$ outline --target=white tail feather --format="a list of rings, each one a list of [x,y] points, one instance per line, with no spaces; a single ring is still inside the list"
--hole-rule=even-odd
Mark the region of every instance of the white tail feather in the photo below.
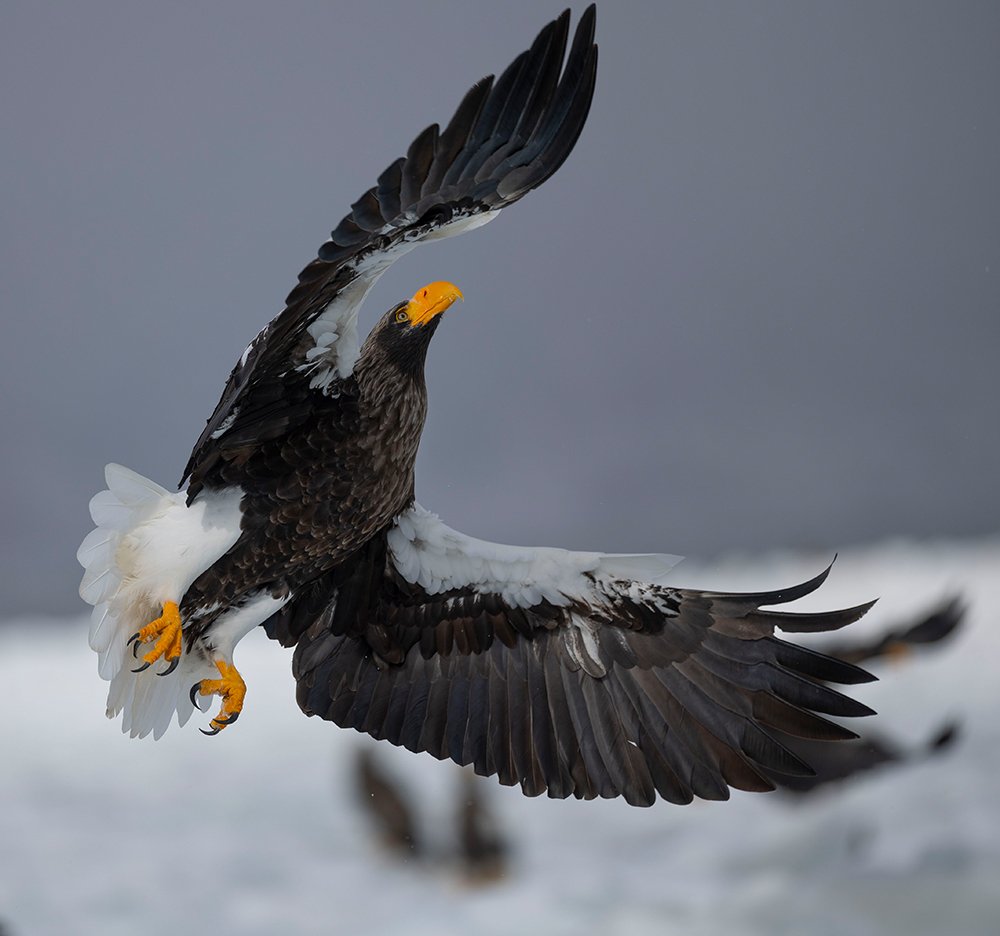
[[[139,474],[123,466],[112,463],[106,466],[105,473],[106,482],[111,492],[121,503],[132,506],[145,505],[155,506],[165,497],[171,497],[170,493],[161,486]]]
[[[79,591],[84,601],[94,605],[88,643],[99,655],[98,674],[110,682],[107,711],[109,718],[123,713],[122,729],[134,737],[162,736],[176,711],[179,724],[186,722],[193,710],[187,693],[197,680],[218,676],[211,663],[185,646],[179,665],[167,676],[158,675],[168,664],[160,661],[139,674],[131,671],[137,665],[128,638],[160,615],[167,600],[179,603],[192,582],[230,548],[239,535],[241,493],[235,490],[204,495],[188,506],[184,492],[173,493],[125,467],[111,464],[105,470],[108,487],[91,500],[91,515],[97,528],[87,535],[76,554],[85,571]]]
[[[134,674],[127,668],[120,669],[112,679],[108,697],[107,716],[112,719],[122,712],[122,730],[133,738],[146,736],[151,733],[158,740],[167,729],[176,711],[178,725],[182,726],[188,721],[195,709],[190,700],[189,693],[190,687],[203,679],[217,678],[218,674],[210,662],[195,654],[185,654],[175,671],[164,677],[154,675],[155,666],[139,674]],[[210,697],[197,697],[200,705],[207,708],[211,701]]]
[[[77,561],[86,569],[95,564],[109,564],[111,560],[113,551],[112,540],[114,535],[109,531],[98,528],[86,536],[77,552]]]

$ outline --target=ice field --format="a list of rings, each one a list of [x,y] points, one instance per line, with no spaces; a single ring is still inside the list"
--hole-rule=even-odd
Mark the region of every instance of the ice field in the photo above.
[[[930,544],[892,543],[844,551],[825,586],[798,606],[815,610],[882,598],[851,633],[873,634],[957,593],[969,607],[965,625],[949,643],[898,665],[873,667],[882,681],[850,690],[880,714],[854,723],[917,746],[949,717],[961,723],[961,739],[942,756],[870,774],[810,796],[735,794],[730,802],[633,809],[619,801],[568,802],[529,798],[485,780],[483,790],[514,850],[507,878],[488,888],[465,887],[447,864],[395,863],[380,851],[357,808],[350,765],[363,737],[302,715],[295,706],[288,652],[255,632],[240,645],[236,658],[250,688],[240,724],[211,739],[197,732],[199,718],[159,740],[130,741],[103,715],[105,690],[86,640],[87,621],[13,620],[0,628],[0,681],[6,701],[0,718],[0,931],[5,935],[232,933],[351,934],[612,934],[808,934],[822,936],[1000,933],[1000,643],[1000,540]],[[786,553],[700,565],[686,561],[670,575],[680,585],[749,590],[789,585],[819,572],[830,556]],[[426,835],[442,855],[449,850],[460,777],[455,766],[380,745],[384,764],[421,797]]]

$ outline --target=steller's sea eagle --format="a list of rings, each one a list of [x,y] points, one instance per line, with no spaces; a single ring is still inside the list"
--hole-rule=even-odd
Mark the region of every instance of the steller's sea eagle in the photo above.
[[[596,74],[595,11],[591,5],[579,21],[567,55],[569,11],[548,24],[496,81],[490,76],[471,87],[445,130],[429,126],[354,205],[301,275],[282,312],[255,337],[237,363],[173,493],[121,466],[107,466],[107,487],[90,502],[95,528],[79,549],[83,599],[94,606],[89,642],[110,685],[107,711],[131,736],[162,735],[175,713],[181,725],[214,695],[222,700],[207,734],[231,726],[242,711],[246,687],[232,660],[235,644],[257,625],[293,651],[298,704],[305,712],[519,785],[527,795],[624,797],[633,804],[727,798],[729,789],[771,790],[765,771],[808,774],[809,768],[780,741],[781,733],[825,740],[854,736],[816,713],[855,717],[871,710],[825,685],[868,681],[865,671],[776,638],[773,631],[824,632],[857,620],[870,605],[816,615],[761,609],[806,596],[823,582],[826,572],[795,588],[749,594],[698,591],[662,583],[675,558],[497,545],[452,530],[414,500],[414,463],[426,412],[425,355],[443,313],[461,294],[455,286],[436,281],[388,310],[361,344],[356,317],[367,292],[392,262],[419,244],[479,227],[550,177],[578,140],[590,106]]]

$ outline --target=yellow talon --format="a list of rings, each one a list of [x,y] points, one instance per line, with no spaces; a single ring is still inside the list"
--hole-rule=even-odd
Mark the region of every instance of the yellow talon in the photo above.
[[[137,635],[138,643],[144,644],[156,641],[154,647],[141,657],[146,664],[151,664],[162,657],[169,661],[179,658],[182,651],[182,627],[178,604],[169,601],[164,603],[162,615],[142,628]]]
[[[220,711],[212,720],[210,724],[212,730],[204,733],[215,734],[234,722],[242,710],[247,688],[242,676],[234,666],[222,660],[216,660],[215,665],[222,677],[218,680],[203,680],[194,687],[192,698],[195,690],[202,695],[218,695],[223,699]]]

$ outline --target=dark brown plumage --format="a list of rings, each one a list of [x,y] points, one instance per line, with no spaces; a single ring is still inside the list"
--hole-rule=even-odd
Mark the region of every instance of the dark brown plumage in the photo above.
[[[960,734],[960,725],[952,720],[940,727],[922,747],[910,750],[883,734],[867,731],[858,737],[832,746],[815,740],[787,736],[781,739],[795,754],[810,764],[814,775],[801,777],[769,773],[769,777],[781,788],[796,793],[809,793],[822,786],[844,780],[885,765],[909,762],[947,750]],[[851,665],[886,658],[892,662],[906,657],[917,648],[937,648],[961,626],[966,611],[962,602],[956,595],[920,617],[914,622],[895,626],[872,638],[845,640],[824,645],[824,652]]]
[[[218,611],[238,604],[244,597],[264,589],[276,597],[291,595],[352,555],[414,500],[414,463],[427,409],[423,364],[427,349],[440,317],[420,327],[394,321],[402,302],[385,313],[365,342],[352,375],[339,383],[337,397],[328,397],[309,389],[304,379],[292,389],[294,405],[302,407],[303,419],[273,437],[266,431],[264,440],[231,447],[197,472],[201,484],[221,488],[239,486],[242,490],[242,536],[225,555],[197,578],[185,595],[182,610],[198,632],[210,626]]]
[[[266,623],[269,635],[296,647],[293,663],[301,709],[409,749],[472,765],[478,773],[520,786],[525,794],[583,798],[624,796],[632,804],[649,805],[658,795],[674,803],[729,798],[729,787],[759,791],[775,788],[766,771],[810,775],[811,768],[776,739],[769,727],[800,737],[834,740],[855,737],[854,733],[813,713],[858,717],[872,710],[824,685],[824,681],[859,684],[873,677],[856,667],[774,638],[774,629],[808,632],[835,629],[858,619],[871,605],[825,614],[799,614],[759,610],[763,606],[789,602],[818,588],[827,572],[793,590],[743,595],[657,588],[646,603],[621,599],[600,633],[598,650],[587,671],[569,645],[573,610],[544,604],[520,609],[497,595],[468,591],[432,595],[402,578],[386,555],[385,543],[376,538],[354,559],[315,584]],[[653,600],[665,602],[666,611],[653,611]]]
[[[246,687],[231,658],[236,643],[258,624],[294,651],[298,703],[306,713],[474,768],[534,795],[625,798],[632,804],[726,798],[730,789],[771,790],[767,771],[804,774],[810,771],[772,732],[830,740],[852,735],[816,714],[863,715],[870,711],[824,684],[865,682],[864,671],[778,639],[774,633],[834,630],[860,617],[869,605],[814,615],[767,610],[815,591],[827,572],[795,588],[741,595],[662,585],[674,557],[614,555],[490,544],[452,530],[414,501],[413,467],[427,406],[423,375],[427,346],[444,310],[461,293],[448,283],[432,283],[386,313],[362,347],[357,333],[357,312],[369,289],[394,260],[420,242],[464,232],[489,220],[555,173],[576,143],[590,107],[596,73],[595,10],[587,8],[569,45],[569,12],[552,21],[500,77],[473,85],[445,130],[428,127],[352,208],[301,275],[282,312],[251,342],[234,369],[185,469],[188,489],[175,495],[123,468],[108,469],[109,490],[95,499],[97,528],[81,551],[87,570],[82,593],[96,608],[91,641],[110,680],[109,708],[133,734],[162,733],[175,711],[183,724],[197,695],[223,698],[211,732],[230,726],[243,709]],[[144,653],[137,671],[122,668],[129,647]],[[175,678],[193,681],[190,698],[178,691]],[[167,668],[144,672],[163,659]]]
[[[287,299],[285,310],[259,334],[232,372],[222,396],[194,448],[184,473],[189,505],[202,491],[237,486],[244,490],[242,536],[229,552],[198,578],[185,595],[182,610],[203,633],[218,613],[262,589],[283,597],[332,568],[388,525],[413,499],[413,466],[426,412],[423,360],[438,318],[402,340],[391,308],[375,327],[350,373],[337,375],[318,393],[314,375],[324,356],[314,356],[320,340],[310,325],[341,303],[357,312],[352,290],[370,285],[391,254],[508,206],[547,179],[565,160],[582,130],[593,92],[597,54],[593,41],[595,10],[590,6],[581,19],[564,71],[559,76],[568,36],[569,10],[543,29],[532,46],[494,82],[491,76],[473,85],[443,133],[433,124],[412,143],[406,156],[393,163],[334,230]],[[341,364],[342,353],[334,346],[327,367]]]

